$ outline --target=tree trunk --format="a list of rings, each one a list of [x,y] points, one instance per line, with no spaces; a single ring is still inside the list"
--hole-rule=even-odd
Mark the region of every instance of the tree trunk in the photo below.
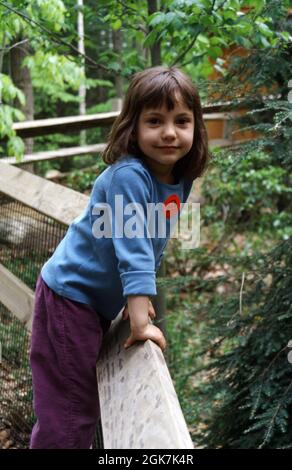
[[[154,66],[161,65],[161,41],[158,41],[152,45],[150,49],[151,55],[151,65]],[[156,12],[160,10],[160,6],[158,4],[158,0],[147,0],[148,6],[148,12],[149,16]],[[151,32],[151,27],[150,30]]]
[[[84,32],[84,18],[82,10],[78,10],[78,18],[77,22],[78,36],[78,49],[80,53],[84,56],[85,55]],[[81,83],[79,87],[79,115],[86,115],[86,88],[85,83]],[[86,131],[82,130],[80,133],[80,145],[82,146],[86,145]],[[83,0],[77,0],[78,7],[83,7]],[[82,59],[84,75],[85,77],[85,72],[84,59]]]
[[[3,63],[4,56],[6,43],[6,33],[3,33],[3,37],[1,46],[3,46],[0,49],[0,73],[2,73]],[[1,97],[1,92],[0,95],[0,102],[2,102]]]

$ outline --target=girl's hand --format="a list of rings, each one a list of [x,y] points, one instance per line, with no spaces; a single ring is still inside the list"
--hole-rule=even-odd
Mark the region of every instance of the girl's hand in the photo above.
[[[150,299],[149,298],[149,303],[148,314],[152,321],[156,316],[156,314],[154,308]],[[127,320],[129,318],[129,314],[128,305],[127,303],[124,309],[122,314],[123,320]]]
[[[166,341],[164,336],[161,330],[153,324],[149,323],[148,325],[141,330],[132,330],[129,336],[124,345],[125,349],[126,349],[133,345],[135,342],[140,341],[145,341],[149,339],[153,341],[160,347],[162,351],[164,351],[166,347]]]

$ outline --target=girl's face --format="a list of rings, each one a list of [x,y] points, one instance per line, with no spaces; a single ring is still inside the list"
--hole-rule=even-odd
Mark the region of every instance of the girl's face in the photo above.
[[[170,175],[175,163],[187,154],[190,150],[193,144],[194,128],[195,124],[193,111],[186,106],[181,99],[178,99],[173,110],[168,111],[165,104],[159,108],[144,108],[139,116],[137,132],[137,138],[138,144],[141,150],[146,157],[147,162],[155,173],[161,176]]]

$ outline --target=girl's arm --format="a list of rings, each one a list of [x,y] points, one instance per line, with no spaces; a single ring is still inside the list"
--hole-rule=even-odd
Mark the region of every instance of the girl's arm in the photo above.
[[[154,320],[156,316],[156,313],[152,304],[151,300],[149,298],[148,314],[151,320]],[[127,302],[123,310],[122,315],[123,320],[128,320],[129,318],[129,312],[128,305]]]
[[[149,322],[149,297],[141,295],[132,295],[128,297],[128,307],[130,322],[131,333],[124,346],[127,348],[129,347],[137,341],[144,341],[150,339],[156,343],[163,351],[166,346],[166,341],[164,336],[161,330],[157,327]]]

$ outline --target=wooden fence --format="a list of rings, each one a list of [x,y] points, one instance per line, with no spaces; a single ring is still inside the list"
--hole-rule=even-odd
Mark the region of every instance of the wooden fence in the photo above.
[[[74,132],[95,127],[111,126],[119,114],[120,110],[111,112],[82,116],[75,116],[45,119],[15,123],[13,127],[19,137],[25,138],[58,133],[63,133]],[[209,143],[210,147],[228,147],[242,143],[241,135],[233,134],[233,123],[239,113],[231,111],[221,111],[217,104],[213,106],[209,105],[204,108],[204,119],[206,123],[209,139]],[[63,158],[67,158],[89,154],[97,154],[102,152],[105,147],[105,143],[72,147],[47,151],[37,152],[25,155],[22,160],[18,160],[14,157],[2,157],[0,161],[14,165],[24,165],[24,164]],[[112,105],[116,108],[118,106]],[[221,107],[225,108],[227,105]]]

